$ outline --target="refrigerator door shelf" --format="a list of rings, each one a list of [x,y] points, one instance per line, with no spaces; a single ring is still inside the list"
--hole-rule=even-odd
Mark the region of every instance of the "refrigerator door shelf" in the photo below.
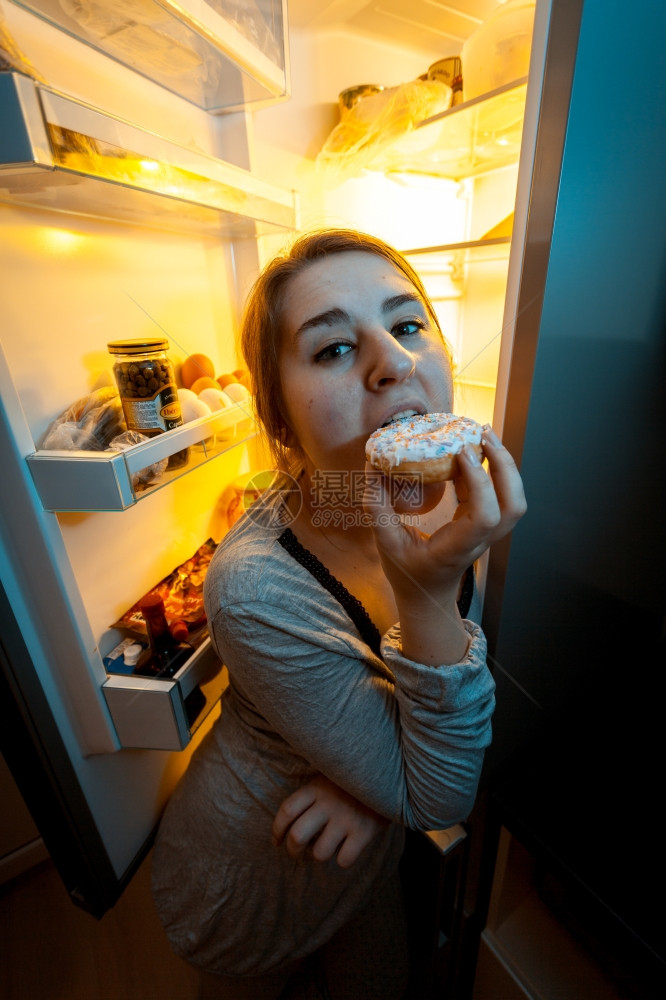
[[[54,26],[208,112],[223,113],[272,104],[289,97],[289,63],[288,58],[286,0],[270,0],[259,6],[233,4],[226,0],[144,0],[140,3],[70,2],[66,0],[13,0],[18,4]]]
[[[247,404],[236,404],[228,408],[190,422],[123,451],[37,451],[27,456],[26,460],[44,509],[53,512],[122,511],[185,474],[255,436],[255,426]],[[187,465],[164,472],[152,483],[142,487],[142,471],[176,454],[187,450]]]
[[[244,170],[189,147],[183,146],[59,93],[17,73],[1,73],[0,78],[0,116],[4,124],[0,136],[0,200],[21,205],[213,237],[243,238],[289,231],[296,226],[295,194],[275,187]]]
[[[372,169],[381,169],[386,172],[423,174],[454,180],[461,180],[517,163],[520,153],[527,88],[527,78],[522,78],[488,93],[455,106],[419,123],[380,151],[377,163],[365,164]]]
[[[177,751],[186,748],[193,735],[218,702],[228,682],[227,672],[218,659],[208,637],[172,678],[162,679],[128,675],[109,675],[103,686],[103,692],[122,747]]]

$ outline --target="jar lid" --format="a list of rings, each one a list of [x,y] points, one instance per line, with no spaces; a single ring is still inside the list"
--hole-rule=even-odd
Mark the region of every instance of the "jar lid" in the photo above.
[[[143,614],[150,613],[160,612],[164,610],[164,604],[163,599],[159,593],[153,591],[144,596],[139,602],[139,609]]]
[[[133,339],[112,341],[107,343],[107,348],[111,354],[138,354],[161,351],[168,349],[168,340],[165,338],[146,338],[144,339]]]
[[[125,665],[130,666],[134,666],[136,665],[144,647],[139,644],[132,644],[125,649],[123,657]]]

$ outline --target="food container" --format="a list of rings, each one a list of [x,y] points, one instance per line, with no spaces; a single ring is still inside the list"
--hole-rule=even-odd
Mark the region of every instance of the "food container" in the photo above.
[[[126,423],[129,430],[136,430],[150,437],[181,426],[183,421],[173,366],[167,356],[168,342],[167,338],[149,338],[113,341],[106,345],[114,360],[113,371],[121,400]],[[187,463],[189,453],[186,449],[170,457],[168,468],[173,469],[181,467]]]
[[[264,470],[246,473],[237,477],[225,491],[222,498],[226,527],[231,528],[265,492],[273,487],[276,480],[276,474],[274,470]]]
[[[463,89],[462,62],[460,57],[455,56],[441,59],[434,63],[429,67],[425,78],[429,80],[437,80],[447,85],[452,91],[452,107],[462,102],[463,98]]]
[[[340,113],[340,117],[344,118],[346,114],[364,98],[380,93],[385,89],[384,85],[374,84],[363,84],[350,87],[342,91],[339,95],[338,101]]]
[[[536,0],[508,0],[493,12],[487,20],[467,39],[462,50],[462,66],[464,81],[464,101],[480,96],[527,75],[529,67]]]

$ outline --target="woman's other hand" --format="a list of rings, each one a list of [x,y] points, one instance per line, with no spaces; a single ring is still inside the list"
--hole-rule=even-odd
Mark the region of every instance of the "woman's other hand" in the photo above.
[[[318,775],[283,801],[275,817],[272,828],[273,840],[276,845],[284,843],[290,856],[296,858],[307,852],[317,861],[327,861],[334,857],[339,867],[345,869],[350,868],[377,834],[389,824],[388,820],[376,813],[322,775]]]

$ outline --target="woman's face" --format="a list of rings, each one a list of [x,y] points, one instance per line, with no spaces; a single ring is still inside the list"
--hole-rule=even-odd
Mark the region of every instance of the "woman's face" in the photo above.
[[[290,281],[285,294],[279,364],[288,425],[304,456],[307,471],[357,469],[364,468],[365,443],[372,432],[400,413],[450,412],[453,397],[451,368],[446,348],[417,290],[405,275],[385,259],[366,251],[338,253],[309,265]]]

